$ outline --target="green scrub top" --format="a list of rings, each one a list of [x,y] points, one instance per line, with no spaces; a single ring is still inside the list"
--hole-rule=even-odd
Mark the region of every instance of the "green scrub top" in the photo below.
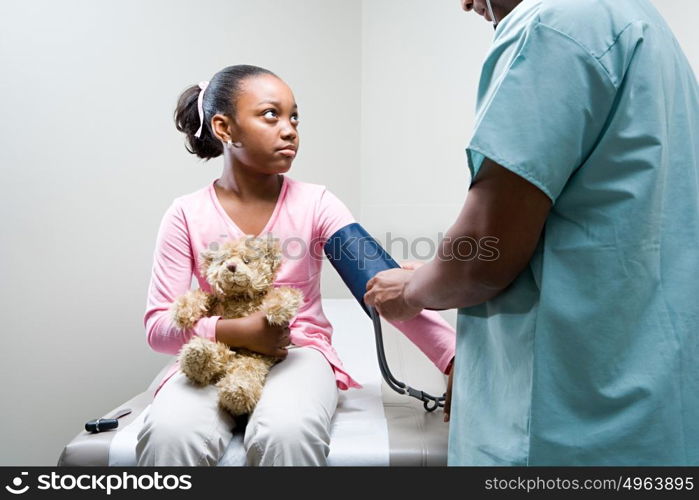
[[[450,465],[699,465],[699,104],[699,90],[695,76],[670,28],[648,0],[524,0],[498,26],[493,47],[485,61],[479,90],[477,120],[466,155],[474,179],[485,156],[525,179],[551,198],[553,205],[532,261],[511,286],[494,299],[477,306],[459,310],[456,363],[448,453]]]

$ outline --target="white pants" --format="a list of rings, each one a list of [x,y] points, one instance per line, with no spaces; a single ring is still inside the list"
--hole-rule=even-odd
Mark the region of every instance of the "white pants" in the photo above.
[[[245,431],[244,442],[248,465],[326,465],[330,441],[330,424],[337,405],[338,391],[332,367],[321,353],[315,349],[304,347],[289,350],[287,358],[273,366],[266,380],[260,401],[250,417]],[[180,465],[185,466],[216,465],[223,455],[231,439],[235,421],[229,413],[218,406],[217,389],[214,385],[200,387],[190,382],[182,372],[178,372],[164,384],[154,399],[138,438],[136,449],[138,466],[159,466]]]

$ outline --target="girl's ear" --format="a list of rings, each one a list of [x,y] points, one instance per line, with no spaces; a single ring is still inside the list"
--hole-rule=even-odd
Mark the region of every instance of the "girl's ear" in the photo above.
[[[227,116],[222,114],[215,114],[211,120],[211,126],[214,136],[220,140],[225,143],[230,140],[234,140],[231,132],[233,124],[233,120]]]

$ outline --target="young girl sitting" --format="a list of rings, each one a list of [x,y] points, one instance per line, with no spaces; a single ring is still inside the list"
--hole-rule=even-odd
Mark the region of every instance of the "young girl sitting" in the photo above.
[[[337,405],[338,391],[360,386],[346,371],[331,344],[332,328],[321,309],[320,280],[323,246],[330,235],[355,220],[344,204],[323,186],[295,181],[284,175],[290,168],[299,147],[297,106],[290,88],[272,72],[255,66],[237,65],[222,69],[209,81],[190,87],[180,96],[175,115],[176,128],[187,135],[188,151],[206,160],[223,155],[223,174],[201,189],[175,199],[165,213],[158,232],[144,321],[149,345],[156,351],[174,355],[195,335],[284,359],[271,368],[258,404],[248,420],[244,440],[248,465],[325,465],[329,450],[331,421]],[[201,289],[209,292],[211,288],[199,271],[199,254],[203,250],[245,235],[277,237],[290,255],[284,258],[274,284],[298,287],[304,294],[304,302],[292,324],[282,327],[270,326],[261,312],[241,319],[202,318],[189,330],[179,330],[170,319],[169,309],[175,299],[189,290],[193,272]],[[216,465],[226,449],[236,422],[226,411],[218,407],[216,386],[196,387],[175,365],[159,384],[136,445],[138,465]],[[442,372],[447,372],[454,354],[455,335],[453,329],[435,312],[424,311],[412,321],[396,324],[431,360]],[[291,343],[299,348],[286,350]]]

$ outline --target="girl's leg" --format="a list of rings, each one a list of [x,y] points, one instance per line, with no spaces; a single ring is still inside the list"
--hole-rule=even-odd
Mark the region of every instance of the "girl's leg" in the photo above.
[[[143,427],[139,433],[136,449],[137,466],[168,466],[172,465],[193,466],[207,465],[214,466],[218,463],[231,439],[235,421],[229,413],[218,406],[217,389],[214,385],[200,387],[190,382],[182,372],[177,372],[160,390],[152,402],[149,412],[146,416]]]
[[[247,454],[248,465],[302,465],[317,466],[326,465],[330,442],[330,424],[338,402],[338,391],[332,366],[320,352],[311,348],[303,347],[290,350],[286,359],[272,367],[266,380],[260,400],[249,420],[245,431],[244,444]]]

